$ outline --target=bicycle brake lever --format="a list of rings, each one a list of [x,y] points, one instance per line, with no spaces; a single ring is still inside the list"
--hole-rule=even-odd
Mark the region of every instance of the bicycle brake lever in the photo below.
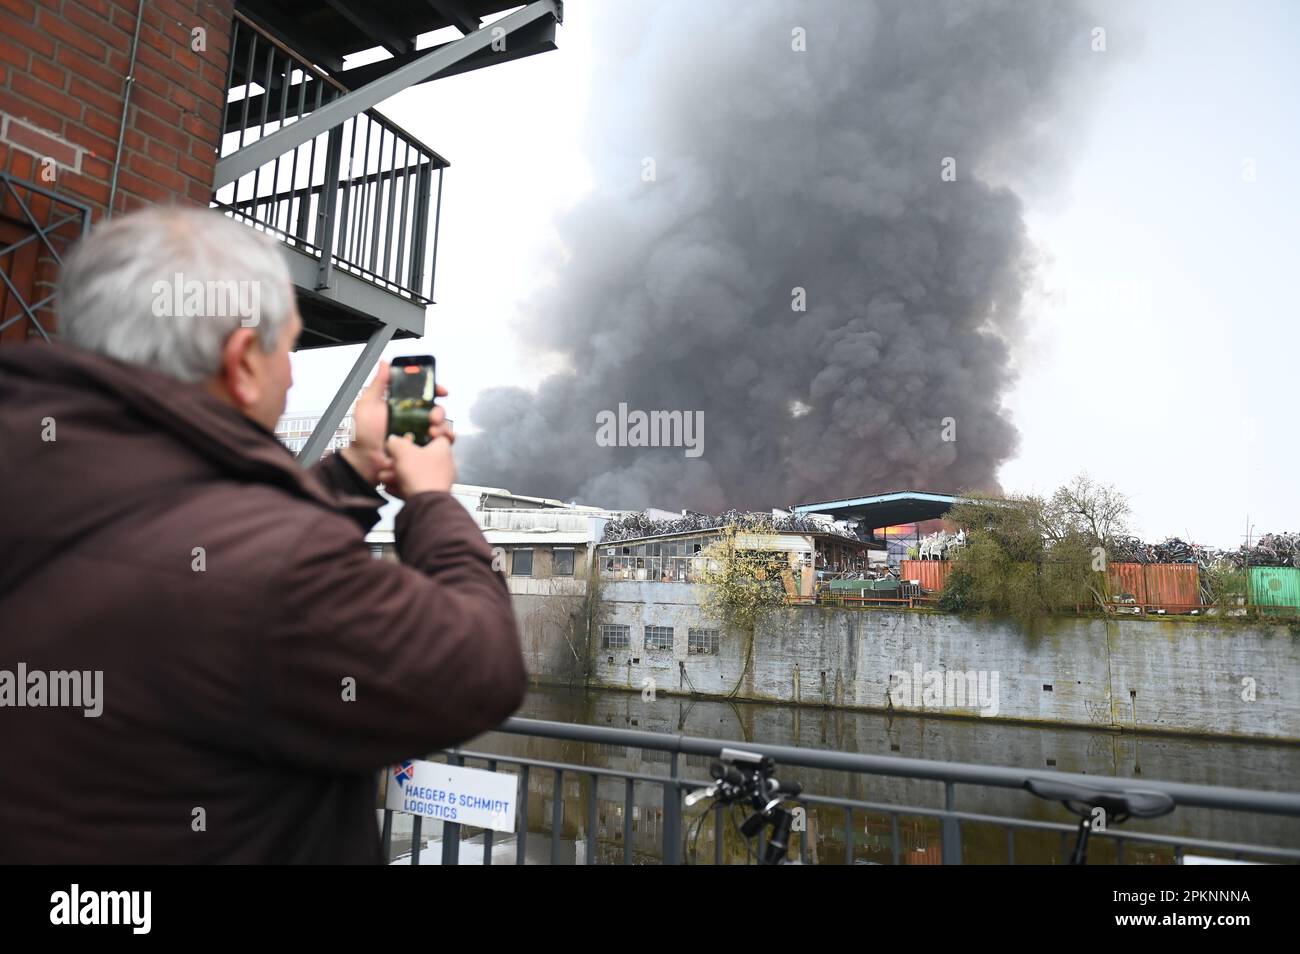
[[[688,794],[684,800],[685,807],[690,807],[702,800],[714,797],[718,789],[718,785],[714,784],[702,789],[697,789]]]

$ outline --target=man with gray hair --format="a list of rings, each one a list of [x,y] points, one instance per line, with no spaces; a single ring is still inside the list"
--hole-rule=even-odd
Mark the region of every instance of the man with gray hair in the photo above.
[[[483,535],[451,493],[454,434],[440,407],[431,412],[429,444],[386,438],[385,364],[357,402],[355,444],[307,470],[273,437],[292,379],[289,355],[302,328],[279,243],[212,211],[156,208],[101,224],[68,256],[56,299],[63,342],[0,349],[0,671],[103,673],[97,711],[60,706],[34,685],[0,684],[0,862],[379,862],[375,772],[397,762],[465,741],[499,724],[521,703],[527,678],[509,596]],[[374,560],[364,539],[383,501],[375,487],[406,500],[395,529],[401,564]]]

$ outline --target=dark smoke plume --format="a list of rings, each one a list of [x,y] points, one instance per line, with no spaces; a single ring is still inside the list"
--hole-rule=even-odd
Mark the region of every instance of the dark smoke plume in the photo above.
[[[1012,380],[1008,341],[1014,341],[1032,261],[1018,196],[996,181],[1033,176],[1055,157],[1051,141],[1069,62],[1088,56],[1089,24],[1070,5],[1020,2],[815,1],[607,5],[599,32],[590,148],[597,189],[559,225],[567,252],[554,292],[534,305],[525,334],[539,351],[566,354],[571,371],[546,379],[537,395],[511,386],[487,391],[470,414],[483,433],[466,442],[461,479],[605,506],[704,510],[759,508],[894,489],[995,489],[997,467],[1015,451],[1017,436],[1000,406]],[[595,417],[623,402],[631,409],[703,411],[704,453],[692,459],[679,448],[598,446]],[[806,289],[806,311],[791,310],[795,287]],[[956,161],[956,181],[941,180],[945,156]],[[807,51],[792,50],[794,28],[805,30]],[[955,441],[943,440],[945,418],[955,419]],[[642,181],[647,157],[654,162],[655,181]]]

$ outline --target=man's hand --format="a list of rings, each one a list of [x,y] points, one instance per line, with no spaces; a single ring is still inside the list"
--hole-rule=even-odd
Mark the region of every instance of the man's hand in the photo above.
[[[395,483],[397,490],[402,486],[394,472],[394,462],[386,447],[388,410],[385,393],[390,379],[390,364],[386,361],[381,361],[373,378],[359,398],[354,411],[354,442],[341,452],[344,458],[369,485]],[[454,442],[454,432],[445,422],[445,410],[439,405],[430,411],[430,437],[446,436],[449,442]],[[443,386],[436,386],[436,396],[445,397],[449,393]],[[391,495],[394,488],[388,488]]]
[[[386,462],[377,476],[390,496],[405,499],[416,494],[430,491],[449,492],[457,476],[451,449],[456,437],[453,428],[446,420],[445,410],[439,405],[430,410],[429,443],[422,448],[406,437],[388,436],[386,446]],[[448,393],[445,388],[437,386],[437,395],[445,397]]]
[[[406,437],[389,436],[387,446],[393,464],[381,474],[386,493],[404,500],[419,493],[430,492],[449,492],[457,476],[451,448],[454,435],[450,435],[450,428],[444,426],[428,445],[421,447]]]
[[[390,370],[388,361],[381,361],[372,380],[358,399],[354,412],[354,439],[352,445],[340,451],[344,458],[370,486],[379,484],[379,473],[390,463],[384,448],[388,413],[385,393],[389,380]]]

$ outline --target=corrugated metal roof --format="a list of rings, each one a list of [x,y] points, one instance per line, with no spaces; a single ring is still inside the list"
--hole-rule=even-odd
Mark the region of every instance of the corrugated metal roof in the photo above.
[[[776,549],[795,549],[793,542],[809,539],[817,539],[840,543],[847,546],[871,550],[885,550],[884,543],[858,540],[829,532],[797,532],[747,533],[743,531],[738,533],[738,541],[747,536],[751,544],[757,547],[759,543],[758,537],[770,538],[774,536],[780,538],[790,538],[782,542],[789,545],[777,546]],[[723,527],[712,527],[601,542],[601,547],[619,547],[686,537],[721,533]],[[764,540],[762,545],[767,546],[768,542]]]
[[[901,491],[830,501],[800,504],[792,508],[796,514],[826,514],[838,518],[865,522],[872,529],[913,523],[939,518],[962,498],[949,494],[912,491]]]

